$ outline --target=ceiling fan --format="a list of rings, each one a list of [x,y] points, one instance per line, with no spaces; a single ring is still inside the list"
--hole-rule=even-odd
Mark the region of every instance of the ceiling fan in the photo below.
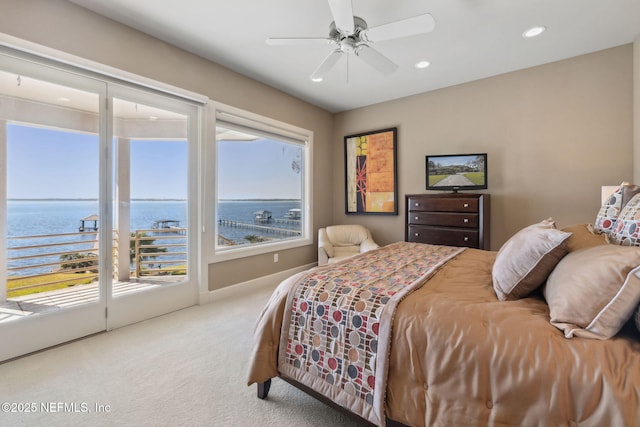
[[[319,37],[268,38],[266,43],[273,46],[294,45],[332,44],[337,46],[323,61],[311,75],[312,81],[321,81],[343,55],[353,52],[356,56],[375,69],[384,74],[390,74],[397,69],[398,65],[370,46],[376,42],[411,36],[431,32],[435,26],[435,22],[432,16],[428,13],[370,28],[367,25],[364,19],[353,15],[351,0],[328,0],[334,21],[330,23],[329,37]]]

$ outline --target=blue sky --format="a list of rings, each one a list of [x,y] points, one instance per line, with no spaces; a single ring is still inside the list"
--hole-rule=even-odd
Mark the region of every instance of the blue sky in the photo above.
[[[38,199],[57,198],[98,198],[98,135],[84,134],[11,124],[8,128],[7,167],[7,198],[34,198]],[[290,167],[300,151],[295,145],[262,139],[253,142],[221,141],[219,145],[218,180],[218,198],[225,199],[267,198],[288,198],[297,199],[301,197],[300,172],[296,172]],[[185,142],[167,141],[131,141],[131,198],[166,198],[185,199],[187,186],[187,151]]]
[[[218,199],[256,199],[260,198],[301,199],[301,172],[295,172],[291,165],[301,151],[296,145],[263,139],[249,142],[231,141],[220,141],[218,145]],[[240,163],[237,159],[243,159]]]
[[[98,136],[17,125],[9,125],[7,130],[8,136],[7,159],[7,190],[8,198],[98,198],[98,161]],[[131,198],[186,198],[187,183],[185,173],[187,162],[186,143],[166,141],[131,141],[131,183]]]
[[[473,160],[478,156],[474,155],[463,155],[461,156],[447,156],[439,157],[435,156],[431,159],[438,163],[439,163],[443,166],[456,165],[463,165],[467,164],[471,160]]]
[[[98,198],[98,172],[97,167],[98,137],[94,135],[70,133],[16,125],[8,125],[7,130],[8,141],[7,152],[7,190],[8,198]]]

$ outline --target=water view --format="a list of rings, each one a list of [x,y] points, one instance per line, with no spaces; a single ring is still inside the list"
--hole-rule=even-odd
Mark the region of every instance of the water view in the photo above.
[[[9,200],[7,204],[7,234],[9,247],[21,246],[20,242],[10,238],[26,236],[44,236],[30,241],[29,245],[46,245],[54,240],[58,242],[66,240],[73,241],[93,241],[95,234],[64,237],[47,237],[52,235],[78,232],[82,219],[98,213],[98,202],[94,200]],[[292,218],[291,210],[300,209],[300,200],[226,200],[219,202],[217,215],[219,244],[224,245],[248,244],[273,239],[283,239],[291,237],[292,233],[278,233],[280,229],[295,231],[301,231],[300,218]],[[187,213],[187,203],[183,200],[131,200],[130,231],[152,229],[156,220],[173,220],[181,227],[188,228]],[[9,260],[8,268],[28,265],[33,261],[25,260]],[[270,216],[263,221],[256,218],[257,211],[266,212]],[[151,233],[158,243],[162,243],[162,233]],[[77,245],[68,249],[87,250],[87,245]],[[19,257],[22,251],[13,251],[12,256]],[[89,226],[93,223],[87,222],[84,226]],[[175,240],[169,243],[182,243]],[[10,270],[8,275],[15,275]]]
[[[218,234],[223,241],[229,240],[237,244],[248,244],[247,236],[256,236],[266,239],[285,238],[289,235],[277,233],[277,229],[301,231],[301,218],[292,218],[291,209],[301,209],[301,204],[299,200],[228,200],[218,202]],[[229,225],[229,221],[236,221],[242,225]],[[261,211],[266,212],[265,216],[261,217],[256,213]],[[242,224],[259,226],[248,228]]]
[[[40,235],[77,232],[79,228],[81,219],[91,215],[98,214],[98,202],[94,200],[9,200],[7,206],[7,236],[12,237],[30,235]],[[148,201],[131,201],[131,231],[139,229],[151,229],[154,221],[160,219],[176,219],[184,226],[186,226],[186,201]]]

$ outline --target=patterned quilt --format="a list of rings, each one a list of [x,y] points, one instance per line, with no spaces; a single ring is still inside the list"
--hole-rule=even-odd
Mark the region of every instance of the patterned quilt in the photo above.
[[[316,268],[300,278],[288,294],[282,331],[278,363],[281,373],[295,379],[375,424],[384,425],[384,404],[392,321],[396,306],[405,296],[422,285],[446,262],[462,252],[465,248],[399,242],[349,259],[341,263]]]

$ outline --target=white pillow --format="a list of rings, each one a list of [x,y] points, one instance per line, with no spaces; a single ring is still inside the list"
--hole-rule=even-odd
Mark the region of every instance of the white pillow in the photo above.
[[[508,240],[499,250],[492,271],[493,286],[499,300],[514,300],[524,297],[544,283],[548,276],[557,264],[567,253],[567,247],[566,242],[572,233],[564,232],[556,229],[554,221],[550,218],[541,222],[527,227],[521,230]]]
[[[588,338],[606,339],[614,336],[631,317],[640,302],[640,248],[610,244],[579,250],[568,254],[556,267],[549,277],[543,292],[550,309],[551,323],[563,331],[567,338],[578,336]]]

